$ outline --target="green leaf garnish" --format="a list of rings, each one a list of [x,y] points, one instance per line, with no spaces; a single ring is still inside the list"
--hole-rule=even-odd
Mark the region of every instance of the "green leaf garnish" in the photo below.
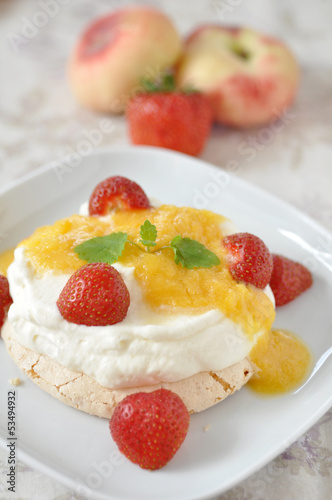
[[[142,251],[146,251],[145,249],[133,241],[128,240],[128,235],[122,232],[119,232],[104,236],[92,238],[76,246],[74,250],[80,258],[90,263],[97,262],[103,262],[111,265],[119,259],[122,253],[126,243],[133,245]],[[184,267],[189,269],[198,268],[210,268],[211,266],[220,264],[219,258],[202,244],[195,240],[178,235],[171,240],[170,244],[155,250],[160,251],[166,248],[172,248],[174,252],[174,260],[176,264],[180,264]],[[141,238],[140,243],[147,247],[147,251],[156,246],[157,231],[156,226],[152,224],[148,219],[140,226],[140,234]]]
[[[148,252],[150,247],[152,247],[156,246],[157,231],[156,226],[152,224],[149,220],[146,220],[142,226],[141,224],[140,231],[141,240],[140,241],[143,245],[148,247]]]
[[[111,265],[118,260],[122,253],[126,242],[128,238],[127,234],[122,232],[119,232],[108,235],[99,237],[95,237],[84,242],[76,246],[74,250],[81,259],[85,260],[89,263],[98,262],[103,262]]]
[[[194,267],[203,268],[210,268],[211,266],[220,264],[220,261],[216,254],[207,249],[204,245],[194,240],[187,237],[182,238],[180,235],[173,238],[171,242],[171,247],[174,251],[176,264],[181,264],[184,268],[193,269]]]

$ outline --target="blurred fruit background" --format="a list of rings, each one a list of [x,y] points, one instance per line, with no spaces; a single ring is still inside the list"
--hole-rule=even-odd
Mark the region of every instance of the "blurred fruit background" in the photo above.
[[[110,35],[102,22],[97,33],[88,34],[89,43],[78,49],[81,56],[93,63],[85,67],[74,60],[74,51],[83,33],[95,19],[102,18],[125,7],[137,8],[142,2],[122,0],[0,0],[0,27],[2,43],[0,49],[0,185],[4,186],[45,163],[64,157],[72,169],[79,164],[82,157],[100,147],[130,145],[126,115],[112,113],[125,109],[125,96],[132,95],[132,85],[136,85],[141,64],[147,68],[147,76],[155,77],[163,67],[176,64],[176,79],[179,84],[199,86],[208,96],[216,119],[212,126],[208,119],[199,136],[206,134],[204,149],[191,153],[288,201],[332,230],[332,93],[331,89],[332,73],[332,4],[327,0],[232,0],[148,0],[144,6],[162,11],[160,24],[152,24],[144,18],[140,33],[132,29],[133,39],[124,38],[117,60],[103,48],[118,36],[113,29]],[[223,500],[290,498],[294,500],[328,498],[331,490],[332,444],[332,411],[281,456],[243,483],[219,498]],[[63,486],[20,463],[20,499],[74,500],[79,499]],[[224,32],[198,31],[183,51],[185,38],[202,25],[226,25]],[[271,36],[285,43],[286,49],[277,47],[271,51]],[[0,449],[0,470],[5,470],[6,454]],[[5,485],[0,482],[0,498],[6,498]],[[237,32],[232,28],[246,26],[252,30]],[[132,15],[122,21],[127,28],[132,21]],[[265,44],[259,44],[260,33],[266,34]],[[111,103],[118,105],[112,110],[108,98],[112,89]],[[247,80],[241,72],[244,64],[247,68]],[[326,252],[332,252],[332,245],[326,241]],[[93,87],[97,76],[101,86]],[[189,127],[187,121],[176,127]],[[220,92],[220,81],[227,83]],[[111,112],[100,112],[106,105]],[[173,126],[165,119],[168,130]],[[161,111],[157,108],[157,123]]]
[[[328,2],[310,0],[300,7],[296,1],[230,0],[215,0],[200,2],[152,0],[145,5],[163,11],[182,38],[200,26],[211,23],[229,26],[248,26],[253,30],[282,40],[292,52],[301,69],[300,83],[294,102],[273,128],[268,122],[257,128],[235,129],[214,124],[201,157],[274,193],[291,202],[331,227],[332,221],[332,210],[326,188],[327,181],[331,181],[331,116],[332,112],[331,81],[332,73],[330,51],[332,36],[329,28],[332,15],[332,5]],[[83,155],[98,147],[130,143],[126,120],[121,116],[108,115],[109,125],[101,131],[101,122],[106,116],[83,107],[73,94],[67,75],[68,61],[81,35],[94,19],[127,6],[136,7],[142,3],[111,0],[41,0],[37,3],[20,0],[3,0],[0,5],[0,23],[2,36],[1,57],[3,68],[1,73],[0,156],[4,181],[14,180],[33,168],[64,155]],[[282,109],[276,105],[275,114],[282,114]],[[153,75],[156,68],[150,68]]]

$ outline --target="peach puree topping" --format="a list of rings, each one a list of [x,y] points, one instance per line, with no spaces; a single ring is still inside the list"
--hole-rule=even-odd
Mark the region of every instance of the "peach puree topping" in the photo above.
[[[254,391],[263,394],[274,394],[283,393],[296,388],[306,377],[312,360],[310,352],[303,342],[293,334],[287,331],[278,329],[280,330],[273,330],[267,334],[260,337],[250,353],[250,358],[257,368],[256,372],[250,380],[248,384]]]

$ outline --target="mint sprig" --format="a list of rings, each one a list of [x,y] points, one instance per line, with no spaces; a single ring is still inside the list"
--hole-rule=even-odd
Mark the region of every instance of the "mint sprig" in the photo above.
[[[150,247],[156,247],[157,231],[156,227],[147,220],[140,226],[140,233],[141,239],[138,241],[148,248],[147,249],[128,239],[128,234],[121,232],[112,233],[109,235],[92,238],[74,247],[74,250],[81,259],[89,263],[96,262],[103,262],[111,265],[119,259],[122,254],[126,243],[134,245],[142,251],[150,251]],[[219,258],[198,241],[178,235],[171,240],[170,244],[153,251],[161,251],[166,248],[171,248],[174,252],[174,260],[176,264],[180,264],[185,268],[191,269],[196,268],[209,268],[220,263]]]
[[[142,226],[141,224],[140,231],[141,240],[140,241],[143,245],[148,247],[148,252],[151,246],[152,247],[156,246],[157,231],[156,226],[152,224],[149,220],[146,220]]]

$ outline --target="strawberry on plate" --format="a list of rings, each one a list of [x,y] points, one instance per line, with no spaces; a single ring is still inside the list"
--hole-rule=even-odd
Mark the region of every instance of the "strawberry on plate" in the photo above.
[[[171,460],[182,444],[188,432],[190,416],[186,407],[178,395],[169,390],[161,389],[149,393],[141,392],[129,395],[120,402],[115,409],[109,424],[112,437],[119,449],[128,459],[142,468],[151,470],[158,469],[164,466]]]
[[[272,272],[273,264],[272,256],[264,242],[258,237],[249,233],[236,233],[228,236],[223,239],[223,244],[227,251],[228,255],[228,268],[234,279],[238,281],[242,281],[247,284],[251,284],[263,290],[269,284]]]
[[[286,304],[293,300],[309,288],[310,288],[313,282],[312,276],[309,270],[303,265],[299,263],[280,255],[273,254],[273,270],[270,282],[270,285],[275,297],[276,306],[281,306]]]
[[[167,75],[160,86],[150,85],[150,91],[138,94],[130,99],[127,106],[127,117],[131,141],[135,144],[156,146],[174,150],[194,156],[199,155],[203,149],[210,132],[212,124],[212,111],[208,100],[202,93],[191,91],[186,92],[175,88],[173,80]]]
[[[70,278],[61,292],[57,302],[58,308],[63,318],[72,323],[81,324],[88,326],[102,326],[115,324],[122,321],[126,316],[130,303],[130,299],[129,292],[125,283],[119,272],[113,267],[105,263],[98,262],[88,264],[77,270]]]
[[[89,214],[103,216],[116,209],[127,210],[147,209],[150,208],[150,203],[148,198],[142,188],[138,184],[133,181],[121,176],[114,176],[106,179],[98,184],[93,191],[90,197],[89,204]]]
[[[10,295],[9,289],[9,285],[8,281],[6,277],[2,275],[0,275],[0,330],[3,325],[4,321],[10,305],[11,305],[13,301]]]

